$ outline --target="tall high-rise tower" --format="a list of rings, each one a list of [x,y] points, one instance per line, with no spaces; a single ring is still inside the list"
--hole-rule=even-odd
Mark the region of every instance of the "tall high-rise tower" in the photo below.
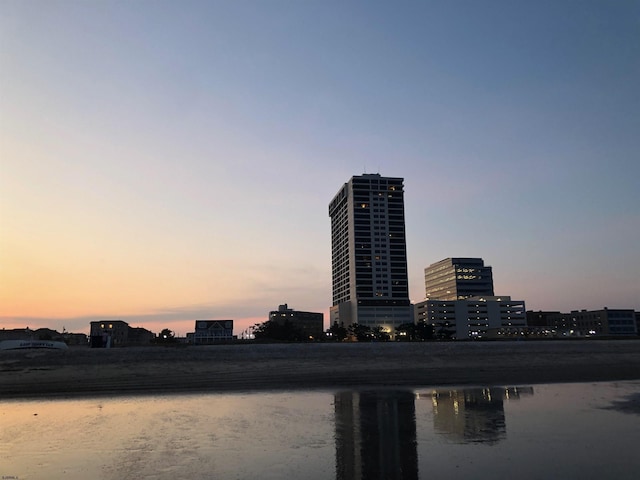
[[[393,336],[396,325],[412,322],[412,312],[408,291],[408,283],[404,207],[403,178],[382,177],[378,174],[365,174],[352,177],[335,196],[329,205],[332,233],[332,269],[333,305],[330,310],[330,323],[342,323],[346,326],[355,323],[372,327],[381,327]]]

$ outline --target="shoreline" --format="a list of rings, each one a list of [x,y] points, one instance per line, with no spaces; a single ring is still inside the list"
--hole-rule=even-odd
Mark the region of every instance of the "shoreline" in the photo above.
[[[155,346],[108,349],[71,348],[65,351],[33,350],[0,352],[0,400],[12,399],[194,393],[218,393],[331,389],[336,390],[371,388],[458,386],[531,385],[535,384],[635,380],[640,380],[640,339],[594,340],[579,342],[571,340],[535,341],[389,343],[253,344],[176,347]]]

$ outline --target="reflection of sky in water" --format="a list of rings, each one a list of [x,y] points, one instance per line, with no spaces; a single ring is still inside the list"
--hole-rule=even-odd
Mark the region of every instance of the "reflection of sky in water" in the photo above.
[[[139,479],[212,478],[265,479],[294,478],[317,479],[412,479],[445,476],[480,478],[637,478],[640,460],[636,454],[640,419],[640,382],[544,385],[532,387],[448,388],[429,390],[396,390],[167,396],[38,401],[0,401],[0,476],[16,476],[22,479]]]

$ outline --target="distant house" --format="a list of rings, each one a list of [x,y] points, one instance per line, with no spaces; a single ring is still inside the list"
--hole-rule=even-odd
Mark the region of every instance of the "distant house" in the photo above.
[[[195,332],[187,334],[187,342],[196,345],[204,345],[231,342],[233,339],[233,320],[226,319],[228,320],[195,320]]]
[[[155,337],[154,333],[144,328],[140,327],[129,327],[128,336],[128,340],[130,345],[146,345],[151,344]]]
[[[128,323],[121,320],[103,320],[99,321],[94,321],[90,322],[90,326],[91,348],[107,348],[150,344],[154,337],[153,333],[143,328],[138,327],[134,328],[129,326]]]
[[[0,331],[0,340],[41,340],[62,341],[69,345],[87,345],[87,335],[80,333],[68,333],[64,329],[62,333],[48,328],[42,328],[34,330],[27,328],[22,329],[12,329],[8,330],[2,329]]]
[[[34,331],[28,328],[22,329],[4,329],[4,328],[0,330],[0,340],[23,340],[32,339],[34,336]]]

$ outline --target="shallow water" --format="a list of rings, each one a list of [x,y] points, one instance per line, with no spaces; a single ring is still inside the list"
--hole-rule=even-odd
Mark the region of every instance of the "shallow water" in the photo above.
[[[476,388],[388,389],[354,391],[140,396],[70,400],[0,401],[0,478],[39,479],[195,479],[204,478],[227,479],[422,479],[444,476],[479,478],[619,478],[637,479],[640,465],[637,447],[640,436],[640,382],[619,382]]]

